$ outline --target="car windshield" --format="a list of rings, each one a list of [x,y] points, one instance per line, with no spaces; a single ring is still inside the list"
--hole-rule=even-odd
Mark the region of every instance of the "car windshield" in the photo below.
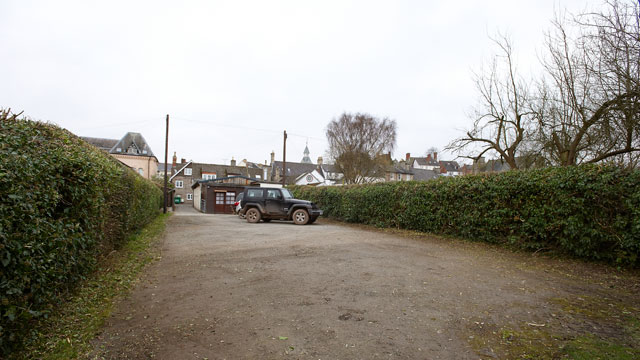
[[[282,188],[281,190],[284,198],[287,199],[292,199],[293,197],[290,192],[286,189]]]

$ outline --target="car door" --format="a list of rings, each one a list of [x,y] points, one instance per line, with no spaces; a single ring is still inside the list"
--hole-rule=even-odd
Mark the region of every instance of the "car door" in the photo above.
[[[284,207],[284,200],[281,191],[278,189],[267,189],[266,193],[265,202],[265,211],[271,216],[285,216]]]

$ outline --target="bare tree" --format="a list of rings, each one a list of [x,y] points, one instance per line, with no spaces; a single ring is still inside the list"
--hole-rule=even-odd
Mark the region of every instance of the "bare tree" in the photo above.
[[[368,114],[356,113],[357,114],[343,113],[340,117],[331,121],[327,127],[326,134],[329,144],[329,153],[339,171],[343,173],[345,182],[351,184],[369,182],[384,175],[385,162],[382,158],[383,154],[393,151],[396,141],[396,121],[386,118],[378,119]]]
[[[10,108],[0,108],[0,121],[7,121],[11,120],[13,121],[23,114],[23,112],[17,113],[13,113]]]
[[[476,161],[486,154],[497,155],[513,169],[517,169],[519,165],[516,160],[527,140],[535,114],[530,107],[530,93],[529,84],[518,75],[513,56],[513,50],[509,40],[505,35],[493,40],[497,46],[499,53],[494,57],[488,72],[483,71],[475,75],[475,83],[480,96],[480,100],[473,113],[474,123],[472,129],[467,131],[465,135],[451,142],[445,149],[457,153],[460,157],[469,158]]]
[[[428,148],[425,154],[425,156],[427,156],[431,155],[432,157],[436,157],[433,155],[436,155],[439,151],[440,150],[436,147],[433,146]]]
[[[546,71],[540,98],[544,100],[539,107],[539,116],[537,139],[543,152],[547,153],[552,163],[564,166],[587,162],[614,161],[624,161],[633,167],[637,162],[637,153],[640,149],[640,57],[639,6],[638,2],[608,0],[604,11],[587,13],[571,18],[559,17],[553,22],[553,29],[546,36],[547,56],[542,60]]]
[[[462,137],[453,141],[447,148],[475,161],[488,152],[497,155],[512,168],[519,168],[551,164],[566,166],[583,163],[612,162],[637,168],[640,157],[640,2],[633,0],[606,0],[603,10],[572,16],[558,16],[546,36],[545,47],[542,63],[544,70],[534,92],[529,84],[517,75],[509,41],[504,36],[496,41],[500,51],[489,71],[476,76],[476,84],[480,94],[480,102],[474,113],[474,126]]]

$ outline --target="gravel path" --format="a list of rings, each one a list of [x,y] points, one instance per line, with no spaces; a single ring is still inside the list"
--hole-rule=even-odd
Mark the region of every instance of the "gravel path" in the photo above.
[[[608,290],[599,279],[616,278],[605,268],[577,263],[567,265],[554,260],[533,258],[531,254],[518,254],[485,245],[399,232],[386,232],[319,220],[315,225],[299,226],[284,222],[250,224],[232,215],[204,215],[181,208],[169,221],[166,238],[162,246],[162,258],[146,269],[143,277],[130,296],[120,303],[95,344],[103,358],[213,359],[278,358],[307,359],[471,359],[498,357],[493,348],[473,346],[479,324],[548,325],[556,319],[560,325],[572,319],[557,320],[560,305],[550,300],[590,294],[600,296]],[[593,281],[594,272],[601,277]]]

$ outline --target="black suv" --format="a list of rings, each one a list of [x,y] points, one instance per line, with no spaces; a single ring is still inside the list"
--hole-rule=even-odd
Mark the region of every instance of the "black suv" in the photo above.
[[[241,201],[241,209],[240,214],[245,216],[249,223],[258,223],[261,219],[265,222],[269,222],[273,219],[286,220],[292,220],[296,224],[301,225],[313,223],[323,212],[313,203],[308,201],[295,199],[287,189],[283,188],[271,188],[249,187],[244,190],[243,197]]]

